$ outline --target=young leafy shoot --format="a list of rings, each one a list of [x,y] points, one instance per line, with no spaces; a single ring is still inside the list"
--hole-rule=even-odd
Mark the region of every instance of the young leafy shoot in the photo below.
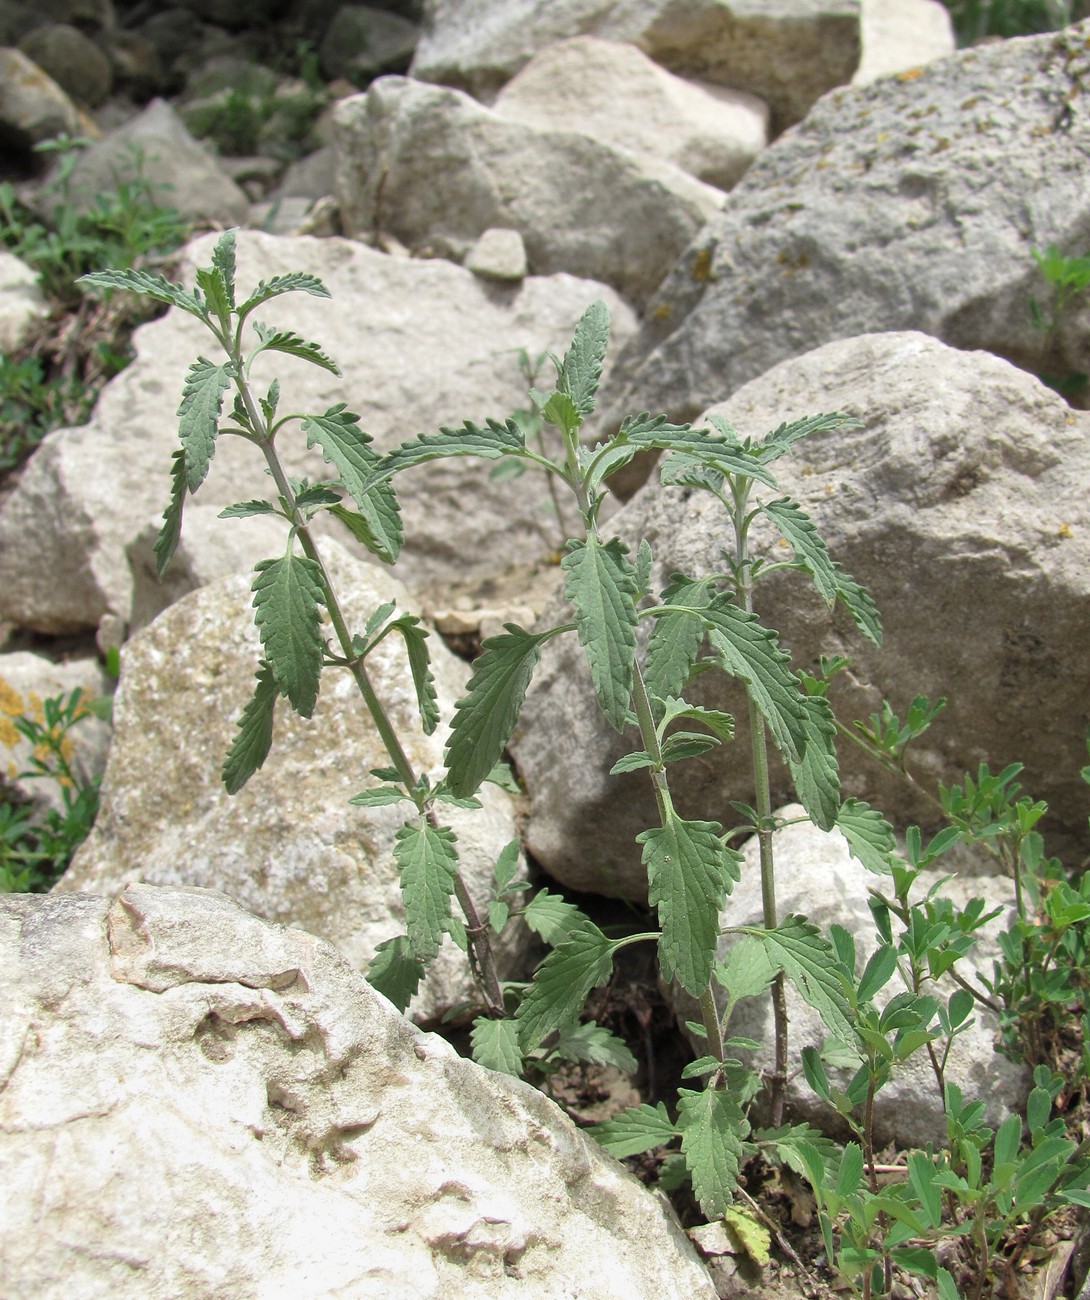
[[[458,861],[455,834],[447,828],[423,823],[405,823],[395,834],[394,856],[400,869],[407,927],[414,954],[426,965],[435,957],[447,931]]]
[[[266,657],[279,688],[302,718],[310,718],[316,705],[323,654],[319,607],[327,602],[320,567],[312,560],[289,553],[278,559],[262,561],[255,568],[257,575],[253,585],[255,618]]]
[[[610,724],[619,732],[623,730],[627,720],[631,695],[635,654],[636,599],[638,590],[635,569],[625,555],[625,548],[615,539],[603,545],[593,532],[584,543],[572,542],[561,564],[568,575],[564,594],[574,607],[578,635],[586,653],[598,702]]]

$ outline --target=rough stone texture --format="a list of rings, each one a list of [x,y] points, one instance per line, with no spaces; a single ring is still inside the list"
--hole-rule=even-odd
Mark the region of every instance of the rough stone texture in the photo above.
[[[801,119],[821,94],[850,80],[860,55],[860,0],[670,0],[429,0],[425,12],[425,25],[411,69],[412,77],[458,86],[487,101],[540,50],[569,36],[588,35],[632,43],[673,72],[756,94],[771,104],[776,132]]]
[[[92,121],[76,107],[60,87],[28,57],[17,49],[0,48],[0,140],[8,147],[27,152],[36,144],[61,134],[98,136],[99,132]]]
[[[515,228],[522,235],[533,275],[564,271],[609,283],[637,305],[651,294],[688,242],[721,205],[723,194],[675,167],[568,132],[537,130],[485,109],[464,93],[388,76],[374,83],[365,95],[342,100],[335,109],[336,189],[345,234],[374,241],[390,235],[414,251],[461,261],[478,237],[489,227]]]
[[[218,888],[261,917],[297,926],[331,941],[358,969],[365,969],[378,943],[404,932],[404,914],[392,844],[412,805],[363,808],[348,805],[350,797],[374,782],[368,771],[391,764],[348,673],[326,668],[313,720],[300,721],[283,701],[278,708],[272,751],[263,768],[234,796],[227,795],[219,775],[241,711],[252,694],[260,647],[253,623],[249,577],[237,576],[211,583],[175,604],[125,646],[111,750],[97,823],[58,888],[113,895],[133,880]],[[392,635],[367,662],[375,688],[416,769],[439,779],[445,733],[424,737],[402,643]],[[472,897],[486,901],[493,863],[515,834],[513,802],[495,786],[485,789],[480,811],[442,810],[441,815],[457,831],[463,874]],[[379,566],[356,560],[328,542],[324,550],[351,629],[360,633],[373,610],[389,599],[405,612],[415,612],[405,589]],[[445,945],[412,1009],[421,1020],[433,1019],[472,993],[467,963],[454,944]],[[433,637],[429,644],[444,718],[466,686],[467,669]]]
[[[584,309],[597,297],[607,301],[619,343],[632,334],[633,317],[608,287],[562,275],[529,279],[508,288],[484,283],[458,266],[389,257],[341,239],[274,238],[253,232],[238,237],[239,285],[297,270],[318,275],[332,292],[332,303],[300,293],[271,302],[260,314],[266,323],[287,325],[321,344],[343,369],[343,379],[285,356],[255,372],[260,381],[279,375],[285,395],[280,410],[321,411],[342,400],[361,413],[362,425],[384,450],[416,434],[467,419],[503,418],[527,399],[511,350],[563,352]],[[137,360],[103,391],[90,425],[47,436],[0,510],[0,618],[49,633],[95,626],[108,611],[126,621],[132,616],[134,578],[125,551],[167,502],[169,457],[177,439],[176,411],[186,369],[198,354],[208,355],[213,342],[200,323],[176,310],[136,333]],[[483,579],[510,564],[515,539],[524,560],[558,545],[547,486],[538,475],[523,475],[517,487],[490,481],[484,462],[456,459],[399,476],[407,544],[397,571],[417,589]],[[221,439],[210,475],[193,501],[220,507],[262,491],[262,459],[240,439]],[[289,428],[277,443],[292,473],[324,477],[325,463]],[[226,563],[245,561],[238,521],[220,523]],[[194,266],[207,263],[213,240],[207,238],[192,245],[177,278],[191,284]]]
[[[963,349],[985,348],[1024,366],[1057,374],[1086,369],[1085,324],[1078,312],[1069,313],[1049,354],[1047,337],[1030,323],[1029,301],[1048,296],[1030,250],[1054,244],[1068,254],[1080,254],[1090,242],[1090,210],[1085,201],[1085,160],[1090,147],[1090,117],[1078,110],[1079,87],[1090,75],[1090,22],[1054,34],[978,47],[931,64],[922,71],[834,92],[815,107],[804,123],[764,152],[667,278],[647,315],[644,331],[619,364],[629,382],[627,403],[690,418],[779,362],[834,339],[872,331],[918,329]]]
[[[65,1297],[352,1296],[361,1300],[593,1296],[608,1300],[714,1300],[715,1291],[680,1229],[658,1201],[533,1088],[460,1059],[441,1039],[419,1033],[321,940],[256,920],[215,892],[133,886],[116,903],[86,895],[0,898],[0,948],[5,975],[0,992],[0,1276],[7,1296]]]
[[[375,77],[385,73],[406,71],[411,61],[419,33],[418,25],[396,14],[377,8],[356,4],[347,4],[339,8],[328,28],[319,48],[322,70],[329,79],[345,78],[362,86]]]
[[[56,783],[48,779],[15,779],[16,773],[27,768],[31,754],[30,743],[8,726],[20,715],[37,716],[42,701],[57,696],[67,697],[76,689],[82,690],[88,699],[109,694],[112,685],[95,659],[78,659],[57,663],[27,650],[0,655],[0,780],[22,799],[42,807],[62,808],[61,793]],[[110,742],[110,726],[94,715],[85,715],[67,733],[72,745],[72,765],[84,783],[103,773]]]
[[[114,82],[110,61],[97,44],[81,31],[69,24],[57,23],[36,28],[20,41],[21,50],[76,101],[92,108],[98,107],[110,94]]]
[[[247,218],[250,200],[220,167],[216,159],[192,137],[167,102],[155,99],[137,116],[83,153],[71,175],[72,194],[77,206],[89,206],[100,192],[115,188],[119,180],[131,180],[135,172],[133,147],[142,154],[142,174],[151,184],[151,193],[157,203],[176,208],[185,219],[214,226],[241,225]]]
[[[12,350],[19,346],[33,322],[47,315],[49,308],[40,287],[37,273],[14,255],[0,250],[0,350]]]
[[[491,227],[483,233],[466,256],[465,267],[476,275],[503,281],[519,281],[527,275],[527,260],[525,247],[519,231]]]
[[[911,750],[912,768],[926,789],[959,780],[984,760],[995,770],[1021,760],[1026,791],[1050,803],[1050,827],[1085,838],[1085,788],[1079,778],[1090,681],[1084,638],[1090,611],[1090,415],[1071,411],[1055,393],[1008,363],[984,353],[964,354],[917,333],[843,339],[773,369],[717,409],[745,436],[762,437],[784,421],[823,411],[844,410],[861,418],[863,429],[814,435],[774,464],[780,487],[800,500],[837,561],[871,592],[884,621],[885,641],[878,650],[863,639],[842,609],[831,615],[803,576],[779,570],[758,586],[755,608],[767,626],[779,629],[797,667],[815,667],[820,654],[850,655],[852,668],[838,677],[830,694],[841,720],[866,719],[886,697],[901,717],[916,693],[949,698],[948,708]],[[655,819],[654,803],[645,773],[608,777],[615,760],[636,741],[617,737],[596,713],[580,648],[567,636],[548,643],[522,716],[513,751],[533,800],[528,847],[553,875],[576,888],[641,898],[647,886],[633,837]],[[674,571],[695,574],[721,571],[727,527],[722,508],[708,494],[662,488],[655,478],[609,524],[626,543],[649,539],[660,585]],[[729,800],[753,801],[748,746],[743,739],[677,768],[677,800],[688,816],[730,818]],[[851,744],[839,746],[844,792],[873,801],[898,825],[935,816],[902,782],[885,776]],[[717,673],[696,679],[690,697],[745,715],[745,701]],[[778,803],[791,797],[784,771],[773,775]],[[753,545],[776,547],[773,533],[754,530]]]
[[[778,915],[803,914],[827,937],[831,924],[843,926],[855,937],[858,974],[876,947],[874,921],[866,900],[872,889],[892,896],[889,881],[866,870],[851,854],[840,832],[826,833],[805,821],[781,829],[773,838]],[[995,1051],[999,1025],[994,1013],[978,1006],[971,1027],[957,1037],[948,1060],[946,1080],[986,1102],[988,1122],[998,1125],[1010,1112],[1024,1108],[1030,1073]],[[923,1049],[902,1064],[877,1096],[874,1116],[876,1141],[911,1147],[947,1143],[945,1116],[931,1061]],[[805,1119],[828,1130],[835,1113],[812,1092],[797,1066],[802,1046],[820,1046],[830,1032],[789,983],[787,991],[791,1080],[785,1097],[793,1118]],[[978,970],[992,975],[992,961],[1000,955],[994,933],[1007,925],[1014,908],[1013,887],[1008,879],[996,875],[953,879],[939,893],[962,908],[973,898],[985,898],[989,911],[1000,905],[1006,910],[978,938],[977,949],[956,968],[972,984]],[[722,926],[763,925],[759,855],[755,838],[745,844],[741,877],[721,915]],[[768,995],[740,1002],[726,1031],[767,1045],[751,1058],[757,1069],[772,1069],[773,1018]],[[683,1018],[700,1020],[694,1002],[675,988],[670,993]],[[927,985],[923,991],[946,1001],[957,986],[949,978]],[[896,975],[875,1000],[879,1007],[905,989]],[[776,814],[788,820],[806,817],[800,805],[788,805]],[[853,1071],[829,1071],[834,1081],[844,1088]],[[731,939],[721,941],[720,956],[726,955]],[[921,898],[928,885],[921,882],[916,893]]]
[[[680,78],[664,70],[631,44],[576,36],[541,51],[502,90],[493,107],[503,116],[540,129],[576,131],[605,143],[664,160],[721,189],[731,189],[768,141],[768,106],[755,96]]]
[[[863,84],[878,77],[918,67],[956,52],[956,40],[949,11],[940,0],[861,0],[862,57],[852,80],[856,84]]]

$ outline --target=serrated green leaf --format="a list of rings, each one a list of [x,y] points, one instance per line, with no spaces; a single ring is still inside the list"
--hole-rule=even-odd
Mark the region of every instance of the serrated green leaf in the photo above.
[[[222,779],[229,795],[237,793],[263,764],[269,752],[272,743],[275,705],[279,692],[274,675],[268,663],[263,662],[257,675],[255,692],[240,716],[237,733],[231,745],[222,770]]]
[[[293,356],[311,363],[337,376],[341,374],[340,367],[315,343],[306,340],[291,330],[276,329],[255,321],[253,328],[259,340],[259,346],[253,351],[253,357],[262,351],[274,351]]]
[[[625,1043],[605,1027],[589,1020],[563,1031],[549,1052],[563,1060],[612,1066],[630,1075],[637,1071],[637,1061]]]
[[[804,717],[805,746],[801,761],[788,760],[798,797],[811,820],[822,830],[829,831],[836,825],[841,803],[838,767],[834,744],[836,729],[833,712],[827,700],[821,696],[800,696]]]
[[[409,796],[401,789],[395,786],[382,786],[365,790],[351,797],[348,801],[352,805],[368,807],[386,806],[409,800]]]
[[[498,935],[502,932],[508,921],[510,913],[510,905],[503,899],[491,899],[487,906],[489,926],[493,932]]]
[[[438,724],[440,716],[434,677],[431,671],[430,658],[427,646],[428,633],[416,616],[405,614],[389,624],[389,628],[398,630],[404,640],[423,730],[425,735],[431,735]]]
[[[265,500],[253,499],[248,501],[235,503],[225,508],[219,512],[218,518],[243,518],[258,515],[279,515],[280,513],[275,506]]]
[[[618,1159],[643,1153],[670,1142],[677,1136],[677,1129],[670,1119],[664,1103],[660,1102],[654,1107],[644,1104],[618,1112],[609,1119],[589,1127],[587,1131],[605,1150]]]
[[[244,317],[257,306],[277,296],[294,291],[302,291],[314,296],[329,298],[331,295],[320,279],[308,273],[295,272],[274,276],[270,281],[260,281],[253,293],[237,309],[239,316]]]
[[[261,410],[267,425],[273,425],[280,396],[280,388],[279,381],[275,379],[269,385],[266,397],[260,399]]]
[[[179,419],[179,435],[185,451],[186,481],[190,494],[195,493],[207,474],[214,451],[224,392],[235,375],[235,368],[230,361],[217,366],[201,356],[190,367],[184,384],[182,400],[177,412]]]
[[[871,1000],[877,992],[887,984],[897,967],[897,955],[895,950],[887,944],[881,944],[870,957],[860,978],[856,991],[856,996],[860,1002]]]
[[[582,417],[572,400],[563,392],[553,392],[541,410],[542,418],[568,436],[573,436],[577,433],[581,423]]]
[[[737,1183],[744,1138],[748,1132],[748,1126],[743,1113],[735,1101],[724,1091],[708,1089],[698,1092],[679,1088],[677,1127],[681,1134],[683,1152],[692,1177],[694,1191],[705,1215],[710,1219],[721,1217],[732,1202]]]
[[[525,1052],[531,1050],[553,1031],[561,1032],[576,1022],[591,991],[608,980],[612,972],[612,943],[598,928],[588,921],[570,934],[567,940],[553,949],[538,968],[531,986],[518,1009],[519,1040]]]
[[[111,289],[123,289],[149,297],[156,301],[176,306],[203,320],[207,314],[202,304],[181,285],[168,281],[162,274],[136,270],[110,270],[89,273],[78,278],[76,284]]]
[[[767,1228],[748,1213],[729,1205],[724,1212],[724,1220],[727,1231],[744,1253],[761,1268],[769,1262],[770,1256],[771,1235]]]
[[[640,750],[623,756],[614,763],[610,770],[610,775],[618,775],[655,766],[655,760],[645,751]]]
[[[520,863],[520,852],[521,848],[519,838],[514,838],[507,843],[498,856],[493,871],[493,892],[498,896],[502,894],[518,872]]]
[[[839,1146],[815,1128],[804,1124],[787,1125],[771,1130],[759,1130],[753,1135],[761,1148],[768,1148],[776,1159],[781,1161],[801,1176],[816,1182],[818,1187],[824,1187],[826,1180],[825,1170],[839,1155]]]
[[[523,792],[510,766],[500,759],[492,768],[485,780],[512,794],[519,795]]]
[[[466,421],[460,430],[442,426],[438,433],[421,435],[388,453],[371,473],[364,487],[369,488],[408,468],[437,459],[462,456],[473,456],[491,460],[525,451],[525,434],[517,422],[510,418],[503,424],[490,419],[482,426]]]
[[[690,676],[706,634],[706,625],[698,612],[710,604],[714,593],[711,579],[693,581],[675,572],[662,595],[663,604],[682,606],[686,608],[655,617],[646,652],[643,672],[646,686],[651,695],[660,699],[680,696]]]
[[[230,228],[222,232],[212,252],[212,264],[220,277],[228,309],[233,309],[235,305],[236,242],[237,228]]]
[[[830,413],[817,415],[783,423],[765,437],[757,449],[763,461],[768,464],[783,455],[798,441],[815,433],[826,432],[842,428],[850,429],[864,427],[858,419],[844,413]]]
[[[405,1011],[424,977],[425,969],[413,952],[409,939],[405,936],[398,936],[377,945],[375,953],[368,966],[366,977],[369,983],[392,1002],[401,1012]]]
[[[473,793],[487,777],[501,756],[513,730],[532,675],[540,656],[540,647],[548,634],[534,635],[509,622],[504,634],[489,638],[482,643],[482,652],[475,661],[466,696],[457,702],[446,752],[450,787],[455,795],[464,797]]]
[[[738,875],[741,856],[720,839],[721,828],[717,822],[687,821],[670,812],[663,826],[645,830],[635,838],[643,847],[642,859],[648,873],[650,903],[657,908],[662,931],[659,943],[660,967],[666,981],[676,978],[687,991],[698,997],[705,991],[711,974],[719,932],[719,912]]]
[[[575,930],[587,924],[587,919],[578,907],[557,894],[550,893],[547,889],[541,889],[526,906],[521,915],[530,929],[547,943],[555,947],[569,939]]]
[[[171,492],[168,504],[163,514],[163,523],[153,547],[158,577],[162,578],[176,549],[181,534],[183,510],[186,492],[186,456],[184,448],[178,448],[172,453],[171,468]]]
[[[710,1075],[720,1068],[722,1063],[716,1056],[703,1056],[689,1063],[682,1071],[681,1078],[685,1079]]]
[[[850,851],[866,868],[879,874],[889,875],[892,868],[892,859],[897,849],[892,827],[877,810],[860,800],[849,799],[842,804],[837,817],[837,825],[847,841]]]
[[[732,739],[734,734],[734,718],[724,711],[707,708],[699,705],[691,705],[682,699],[667,697],[661,701],[664,707],[663,723],[667,723],[680,719],[689,719],[700,722],[719,739],[724,741]],[[672,733],[676,735],[683,733]]]
[[[721,743],[716,737],[690,732],[679,732],[671,735],[662,744],[663,762],[669,763],[700,755],[713,748],[719,747]]]
[[[705,431],[693,430],[694,435],[685,445],[672,451],[664,458],[660,471],[660,479],[666,485],[720,488],[719,476],[750,478],[774,490],[778,488],[777,481],[756,455],[741,448],[732,448]],[[713,478],[705,479],[700,470],[709,471]],[[703,441],[697,439],[703,431]]]
[[[575,330],[571,344],[563,359],[558,376],[558,387],[571,401],[578,412],[585,416],[593,412],[609,336],[610,322],[609,313],[604,303],[599,300],[591,304],[583,314]]]
[[[634,568],[626,557],[625,548],[617,538],[604,544],[592,533],[584,542],[573,543],[561,563],[567,575],[564,594],[573,606],[579,639],[586,653],[597,698],[608,721],[619,732],[623,731],[628,713],[634,673],[637,582]]]
[[[231,310],[227,290],[219,270],[215,267],[198,269],[195,274],[196,284],[203,293],[208,308],[224,328],[229,321]]]
[[[653,563],[653,553],[649,543],[645,537],[638,545],[635,564],[638,593],[644,594],[649,588],[650,576]]]
[[[918,1199],[929,1227],[938,1227],[942,1218],[942,1204],[940,1190],[932,1184],[935,1168],[933,1159],[924,1153],[918,1151],[909,1153],[906,1159],[910,1184]]]
[[[400,882],[405,905],[406,925],[414,953],[425,965],[434,958],[446,933],[458,864],[455,835],[451,829],[424,824],[407,823],[397,830],[393,852],[400,871]]]
[[[328,483],[316,483],[302,486],[295,496],[296,507],[301,510],[316,506],[327,506],[339,504],[341,498],[339,492],[334,490]]]
[[[320,630],[319,607],[325,603],[325,592],[318,563],[290,553],[281,558],[259,562],[255,569],[257,576],[253,584],[255,619],[265,653],[279,688],[302,717],[311,717],[317,699],[323,652],[323,643]]]
[[[724,598],[717,598],[707,607],[699,611],[708,629],[709,640],[724,670],[740,678],[747,685],[747,694],[753,701],[766,722],[777,746],[788,761],[801,761],[805,746],[808,717],[798,683],[790,668],[789,656],[780,649],[775,633],[763,627],[753,615],[748,614]]]
[[[864,1162],[861,1146],[855,1142],[850,1142],[845,1145],[837,1173],[834,1189],[837,1195],[843,1198],[851,1195],[859,1189],[862,1181]]]
[[[516,1022],[511,1019],[498,1020],[480,1015],[474,1022],[471,1032],[471,1049],[473,1060],[482,1067],[517,1078],[522,1075],[522,1055],[519,1048]]]
[[[728,950],[724,958],[715,964],[713,974],[718,983],[725,989],[732,1004],[742,999],[758,996],[764,993],[770,985],[777,969],[770,961],[763,944],[751,936],[741,936]]]
[[[776,929],[742,928],[744,933],[754,935],[764,946],[772,965],[782,968],[807,1003],[817,1011],[833,1036],[850,1045],[856,1040],[850,1009],[832,947],[813,925],[798,915],[788,915]]]
[[[309,448],[318,445],[325,461],[334,465],[357,508],[358,516],[336,505],[330,512],[351,528],[355,536],[383,560],[392,564],[400,552],[402,537],[400,511],[395,494],[386,484],[372,482],[371,475],[382,460],[369,445],[371,439],[359,426],[359,417],[346,409],[344,404],[337,404],[322,414],[306,416],[301,426]]]

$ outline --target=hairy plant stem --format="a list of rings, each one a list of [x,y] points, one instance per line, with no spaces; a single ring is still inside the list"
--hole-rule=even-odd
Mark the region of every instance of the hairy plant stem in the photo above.
[[[274,445],[274,441],[257,407],[239,363],[235,382],[278,491],[289,508],[292,525],[305,555],[319,567],[329,618],[345,659],[380,738],[407,792],[433,828],[438,828],[438,820],[420,790],[417,776],[356,649],[328,570],[306,520],[296,504],[295,496]],[[454,894],[464,915],[470,962],[476,983],[491,1016],[501,1018],[505,1015],[503,993],[487,928],[482,921],[459,871],[454,872]]]

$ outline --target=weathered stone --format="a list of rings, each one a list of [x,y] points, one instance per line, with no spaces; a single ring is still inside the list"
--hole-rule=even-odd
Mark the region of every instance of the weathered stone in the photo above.
[[[506,229],[492,228],[485,230],[466,256],[465,267],[478,276],[504,281],[519,281],[527,275],[527,260],[525,246],[518,231]]]
[[[910,751],[912,770],[928,792],[987,761],[994,771],[1020,760],[1026,790],[1050,803],[1050,829],[1085,833],[1084,730],[1090,675],[1083,644],[1090,611],[1090,415],[1071,411],[1054,392],[999,358],[953,350],[923,335],[904,332],[841,340],[777,367],[717,408],[743,435],[760,438],[786,420],[837,409],[858,416],[864,426],[806,438],[773,466],[777,480],[808,512],[834,559],[871,592],[886,629],[881,649],[867,642],[840,608],[831,616],[804,576],[780,569],[757,587],[756,610],[766,625],[778,630],[797,667],[813,671],[821,655],[848,654],[852,668],[835,679],[829,695],[842,720],[865,719],[887,698],[901,718],[915,694],[950,700],[945,711]],[[576,888],[641,898],[647,887],[634,836],[656,818],[647,774],[606,775],[635,739],[617,737],[596,712],[581,649],[571,637],[548,643],[512,748],[533,801],[528,846],[552,875]],[[694,575],[721,571],[727,525],[722,507],[707,494],[662,487],[650,482],[608,526],[628,544],[649,540],[660,586],[675,571]],[[748,744],[739,741],[677,768],[677,804],[688,816],[730,818],[728,800],[754,800]],[[933,808],[845,742],[839,753],[844,794],[872,800],[900,827],[913,820],[934,824]],[[704,673],[691,685],[692,698],[746,716],[744,698],[717,673]],[[777,803],[792,798],[786,773],[778,766],[772,776]],[[768,528],[751,533],[754,546],[776,548],[776,536]]]
[[[109,694],[110,683],[98,663],[92,659],[78,659],[57,663],[31,652],[21,651],[0,655],[0,781],[15,791],[19,798],[43,808],[63,808],[62,794],[56,782],[47,778],[18,779],[17,774],[30,768],[32,745],[14,730],[14,719],[24,715],[43,723],[42,702],[55,697],[69,698],[75,690],[81,691],[86,701]],[[70,747],[68,760],[81,783],[86,784],[103,773],[110,741],[110,729],[107,723],[87,712],[66,732]]]
[[[665,71],[634,46],[587,36],[572,38],[544,49],[504,87],[494,104],[495,112],[541,130],[576,131],[608,144],[661,159],[720,189],[730,189],[768,142],[768,105],[753,95],[686,80]]]
[[[849,81],[860,59],[859,0],[745,0],[578,0],[428,0],[425,25],[411,69],[412,77],[459,87],[488,102],[537,52],[569,36],[588,35],[632,43],[671,71],[758,95],[771,105],[776,132],[801,119],[820,94]]]
[[[95,137],[99,134],[93,122],[75,106],[59,85],[20,50],[3,47],[0,51],[0,139],[10,148],[27,152],[36,144],[64,133],[74,136],[83,134]]]
[[[207,224],[229,226],[245,222],[250,203],[243,191],[224,173],[213,156],[192,137],[167,102],[156,99],[136,117],[84,152],[72,172],[71,189],[75,206],[88,207],[99,193],[115,188],[119,181],[132,180],[138,168],[133,149],[139,150],[140,173],[149,183],[150,193],[157,203],[177,209],[185,219]]]
[[[361,87],[375,77],[385,73],[399,73],[408,70],[419,35],[418,25],[395,13],[360,4],[347,4],[340,7],[329,26],[319,48],[319,55],[323,71],[329,79],[346,78]]]
[[[187,1300],[216,1295],[399,1297],[552,1300],[561,1293],[612,1300],[714,1300],[715,1291],[679,1227],[664,1206],[533,1088],[460,1059],[441,1039],[418,1032],[320,939],[259,921],[214,892],[134,886],[116,902],[73,894],[0,898],[0,1054],[0,1244],[7,1293],[57,1300],[63,1295],[169,1296]]]
[[[956,52],[956,41],[949,10],[938,0],[861,0],[862,52],[860,63],[852,79],[854,84],[863,84],[881,76],[913,69]]]
[[[267,323],[282,323],[319,342],[343,369],[343,378],[284,356],[262,373],[282,378],[283,410],[320,411],[347,401],[381,449],[463,419],[503,418],[527,399],[512,351],[564,351],[578,317],[596,297],[607,301],[620,342],[633,332],[632,315],[606,286],[568,277],[530,278],[511,288],[486,283],[450,263],[392,258],[347,241],[277,238],[251,233],[238,236],[238,284],[248,286],[297,269],[320,277],[333,294],[332,303],[302,293],[270,303],[260,314]],[[106,612],[131,620],[134,581],[125,550],[166,503],[171,449],[177,445],[176,409],[186,368],[198,354],[208,355],[213,342],[199,322],[177,310],[136,333],[137,360],[105,388],[89,425],[48,435],[0,510],[0,618],[52,633],[96,626]],[[485,578],[511,563],[514,535],[524,560],[558,545],[547,484],[536,474],[521,477],[517,491],[490,479],[484,463],[459,458],[405,473],[397,482],[408,541],[397,571],[418,590]],[[239,439],[221,438],[211,473],[195,501],[221,507],[262,490],[262,458]],[[325,463],[289,428],[277,443],[292,473],[325,477]],[[192,244],[177,277],[186,283],[211,254],[211,237]]]
[[[349,798],[374,782],[368,772],[391,764],[349,673],[327,669],[313,720],[299,720],[285,703],[278,710],[274,743],[266,763],[238,794],[229,797],[219,775],[242,709],[252,694],[260,653],[250,597],[251,578],[242,575],[213,582],[178,602],[125,646],[111,750],[97,823],[58,888],[116,895],[132,880],[219,888],[252,912],[327,938],[359,969],[365,969],[379,943],[405,931],[393,838],[412,805],[362,808],[349,805]],[[442,762],[443,733],[424,737],[402,643],[392,636],[367,661],[372,682],[415,769],[436,778]],[[472,898],[487,901],[493,863],[515,834],[513,802],[495,786],[486,788],[479,811],[441,810],[458,837],[460,864]],[[416,612],[406,591],[379,566],[353,560],[327,541],[323,551],[351,629],[359,634],[378,605],[393,599],[401,612]],[[451,942],[443,949],[413,1007],[414,1016],[432,1021],[473,992],[466,958]],[[442,713],[448,718],[464,688],[467,670],[433,637],[430,645]],[[508,960],[519,937],[508,936]]]
[[[9,351],[18,347],[35,321],[47,315],[49,308],[41,289],[37,273],[14,255],[0,250],[0,350]]]
[[[801,913],[827,937],[831,925],[843,926],[855,940],[858,975],[878,944],[867,899],[872,888],[892,897],[888,879],[871,874],[850,853],[841,832],[825,833],[807,821],[802,806],[788,805],[775,815],[797,823],[778,830],[773,839],[778,920]],[[978,1004],[970,1027],[956,1038],[948,1059],[945,1080],[986,1103],[987,1121],[995,1125],[1025,1104],[1030,1071],[997,1052],[998,1022],[995,1014]],[[946,1144],[947,1132],[942,1097],[928,1053],[922,1048],[896,1069],[874,1100],[875,1141],[909,1147]],[[818,1015],[788,982],[787,997],[790,1060],[786,1102],[793,1119],[807,1120],[826,1130],[836,1126],[836,1113],[811,1090],[797,1067],[802,1046],[819,1047],[831,1034]],[[1013,913],[1013,887],[1009,879],[994,875],[953,878],[939,892],[961,909],[973,898],[985,898],[989,912],[1000,905],[1005,911],[978,936],[976,949],[956,968],[963,979],[975,984],[978,971],[992,976],[992,961],[1000,956],[995,933],[1006,928]],[[755,837],[745,845],[741,876],[721,915],[722,927],[764,926],[759,854]],[[760,1071],[773,1069],[774,1023],[769,995],[740,1001],[727,1027],[727,1032],[763,1043],[761,1051],[738,1053]],[[694,1001],[674,987],[670,994],[683,1018],[700,1020]],[[957,986],[949,978],[927,983],[923,991],[945,1002]],[[906,989],[896,975],[874,1000],[880,1008]],[[829,1070],[830,1078],[843,1089],[854,1070]],[[726,1006],[723,990],[714,986],[721,1015]],[[719,954],[724,957],[733,940],[722,939]],[[923,895],[928,885],[920,882],[914,901]]]
[[[483,108],[466,94],[389,76],[374,83],[366,94],[338,103],[334,117],[337,154],[337,193],[346,233],[375,241],[387,233],[414,250],[461,261],[477,239],[489,227],[515,228],[522,236],[533,275],[564,271],[605,281],[638,305],[653,291],[682,248],[718,208],[724,195],[676,168],[569,132],[539,131]]]
[[[65,24],[47,24],[28,33],[20,43],[20,49],[76,101],[92,108],[100,106],[107,98],[113,87],[113,75],[110,61],[94,41],[75,27]]]
[[[874,331],[920,329],[958,348],[991,350],[1026,368],[1059,374],[1086,369],[1084,321],[1072,311],[1052,338],[1031,322],[1030,299],[1047,300],[1047,290],[1030,250],[1054,245],[1067,254],[1081,254],[1090,242],[1090,218],[1081,181],[1090,141],[1090,117],[1073,109],[1083,79],[1090,77],[1090,23],[1058,33],[974,48],[901,76],[836,91],[817,105],[799,128],[767,148],[667,278],[648,312],[642,334],[618,365],[630,382],[625,402],[690,418],[779,362],[836,338]]]

